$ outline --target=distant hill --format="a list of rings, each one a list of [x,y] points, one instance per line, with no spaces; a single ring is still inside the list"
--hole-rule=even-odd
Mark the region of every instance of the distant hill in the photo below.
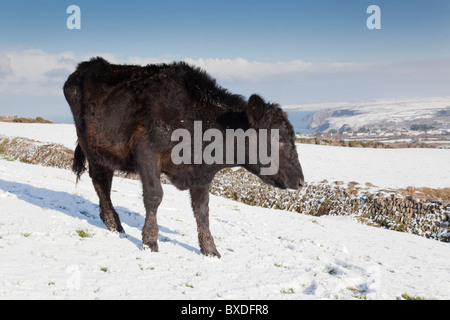
[[[25,123],[53,123],[55,122],[42,118],[44,117],[28,118],[22,117],[0,116],[0,121],[5,122]]]
[[[403,128],[408,129],[417,126],[421,126],[432,127],[436,129],[450,129],[450,97],[428,97],[423,98],[387,99],[354,103],[347,102],[283,106],[283,109],[290,113],[310,111],[310,112],[303,120],[308,129],[319,132],[323,132],[333,130],[339,130],[344,127],[349,127],[356,131],[358,128],[377,129],[396,129]]]

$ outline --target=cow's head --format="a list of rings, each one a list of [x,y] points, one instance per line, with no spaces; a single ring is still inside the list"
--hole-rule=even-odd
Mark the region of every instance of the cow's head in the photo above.
[[[258,145],[258,148],[265,148],[269,154],[274,145],[278,153],[278,157],[273,157],[272,161],[279,161],[276,164],[271,162],[270,164],[262,163],[259,159],[257,164],[250,164],[246,166],[248,170],[257,175],[266,183],[279,188],[286,189],[301,189],[304,185],[304,178],[301,166],[299,160],[295,143],[295,134],[292,126],[288,119],[286,114],[278,105],[266,103],[262,98],[257,95],[253,95],[249,98],[248,105],[247,114],[250,127],[256,130],[259,136],[263,133],[267,132],[267,139],[259,139],[260,143],[265,141],[266,145]],[[277,170],[267,170],[271,166]],[[277,131],[272,129],[278,129],[278,135],[269,133],[276,133]]]

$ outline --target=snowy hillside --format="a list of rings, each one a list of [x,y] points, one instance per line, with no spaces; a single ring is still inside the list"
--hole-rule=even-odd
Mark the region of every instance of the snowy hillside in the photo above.
[[[282,107],[288,112],[303,111],[310,111],[311,113],[307,120],[311,128],[319,128],[327,124],[326,128],[338,130],[345,125],[357,129],[361,127],[371,127],[376,126],[381,127],[404,126],[409,129],[409,125],[415,121],[430,123],[433,121],[439,123],[442,117],[439,113],[440,110],[450,110],[450,97],[438,97],[382,99],[372,101],[356,102],[344,102],[326,103],[302,105],[287,105]],[[441,124],[436,125],[446,127],[448,125]]]
[[[195,221],[190,207],[189,194],[164,184],[164,198],[158,214],[160,252],[156,253],[141,250],[141,230],[144,220],[140,181],[118,178],[113,181],[112,199],[125,228],[126,237],[107,231],[98,215],[98,200],[88,174],[75,186],[75,177],[70,171],[0,159],[0,295],[0,299],[23,298],[63,299],[87,298],[114,299],[395,299],[405,295],[434,299],[450,299],[450,244],[413,235],[367,226],[349,217],[313,217],[285,211],[260,208],[213,196],[210,202],[211,230],[223,259],[208,258],[200,255]],[[391,183],[381,178],[393,175],[401,167],[405,170],[401,176],[411,177],[411,183],[423,182],[426,177],[413,165],[405,165],[412,160],[425,167],[433,177],[425,181],[448,186],[448,175],[440,180],[448,153],[428,154],[424,152],[449,150],[410,150],[425,153],[423,157],[413,154],[394,155],[380,154],[364,154],[365,149],[340,149],[354,151],[355,163],[372,161],[367,169],[359,171],[347,164],[347,172],[340,164],[338,151],[325,147],[299,145],[299,153],[307,179],[370,180],[374,183]],[[71,125],[10,126],[0,123],[0,134],[33,138],[42,142],[58,142],[73,148],[76,138]],[[375,182],[376,173],[366,179],[363,173],[373,170],[381,177]],[[335,169],[328,169],[331,160]]]

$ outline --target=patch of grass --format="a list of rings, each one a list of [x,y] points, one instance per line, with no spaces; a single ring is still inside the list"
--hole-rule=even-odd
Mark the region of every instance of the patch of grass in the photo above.
[[[365,288],[363,287],[359,288],[351,287],[346,288],[351,291],[353,297],[358,299],[365,300],[367,299],[366,294],[367,292]]]
[[[392,230],[400,232],[404,232],[406,231],[406,227],[404,224],[396,222],[393,218],[389,217],[382,217],[376,220],[376,222],[382,227]]]
[[[26,238],[31,236],[31,233],[23,233],[21,234],[23,237],[27,237]]]
[[[331,200],[327,195],[321,204],[318,210],[317,215],[318,216],[328,215],[331,209]]]
[[[425,187],[418,188],[412,187],[407,187],[407,188],[399,190],[400,194],[412,196],[416,198],[427,199],[433,199],[450,200],[450,188],[440,188],[436,189]]]
[[[43,117],[36,117],[35,119],[31,118],[19,117],[13,117],[15,118],[11,121],[17,123],[53,123],[52,121],[44,119]]]
[[[80,238],[91,238],[93,235],[88,232],[88,231],[80,229],[79,229],[75,231],[77,232],[77,233]]]
[[[381,225],[378,223],[370,219],[365,217],[360,216],[356,219],[361,223],[372,227],[381,228]]]
[[[279,268],[284,266],[282,265],[284,264],[275,263],[274,262],[274,266]]]
[[[101,267],[100,270],[106,273],[110,270],[106,267]]]
[[[401,232],[405,232],[406,230],[406,226],[404,224],[400,223],[399,223],[395,225],[393,229],[395,231]]]
[[[240,201],[243,202],[243,203],[251,206],[255,206],[255,200],[252,198],[244,198]]]
[[[402,298],[406,300],[429,300],[425,298],[424,297],[416,296],[411,296],[405,293],[401,295]]]
[[[296,291],[292,288],[287,288],[289,289],[283,289],[279,291],[283,294],[294,294],[295,292]]]

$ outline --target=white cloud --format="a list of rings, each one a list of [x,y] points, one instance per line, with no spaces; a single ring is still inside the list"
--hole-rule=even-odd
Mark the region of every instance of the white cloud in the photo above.
[[[305,73],[309,74],[316,73],[326,73],[349,72],[359,71],[374,66],[371,64],[341,63],[315,63],[298,60],[294,60],[286,62],[277,62],[271,63],[267,62],[251,61],[242,58],[230,59],[200,59],[196,60],[187,58],[186,62],[199,66],[219,78],[228,80],[241,79],[251,81],[257,81],[271,76],[285,74]]]
[[[247,84],[251,89],[270,91],[274,97],[294,94],[301,89],[310,96],[312,92],[308,89],[314,84],[320,96],[336,94],[346,90],[354,95],[356,87],[366,84],[362,88],[383,87],[386,91],[398,90],[403,83],[404,91],[414,91],[406,85],[414,81],[415,87],[422,87],[425,79],[438,79],[440,83],[444,83],[448,76],[443,70],[450,70],[450,60],[420,61],[407,63],[385,64],[359,63],[316,63],[299,60],[272,62],[251,61],[243,58],[227,59],[219,59],[215,58],[201,59],[184,58],[186,62],[204,69],[220,82],[226,80],[231,87],[238,82],[240,90]],[[71,52],[52,54],[39,49],[31,49],[22,51],[0,53],[0,92],[25,94],[30,96],[43,95],[62,96],[62,86],[68,75],[74,71],[78,63],[94,56],[101,56],[112,63],[128,63],[142,65],[172,62],[166,57],[144,57],[134,56],[126,57],[122,54],[100,52],[78,56]],[[385,85],[386,80],[391,85]]]
[[[41,50],[32,49],[29,50],[7,54],[10,59],[14,76],[19,79],[25,79],[32,82],[44,82],[48,80],[48,76],[45,75],[50,71],[64,68],[68,70],[73,70],[76,64],[76,60],[72,52],[65,52],[58,54],[48,54]]]
[[[30,49],[22,51],[6,53],[0,57],[0,73],[5,74],[0,79],[0,92],[17,93],[25,93],[31,95],[61,95],[61,84],[76,67],[77,60],[72,52],[65,52],[57,54],[50,54],[38,49]],[[4,71],[5,67],[7,72]]]
[[[172,62],[164,58],[143,57],[133,56],[126,58],[121,54],[117,54],[104,52],[87,54],[82,57],[77,57],[71,52],[64,52],[56,54],[50,54],[38,49],[30,49],[22,51],[5,53],[0,58],[0,76],[2,74],[0,91],[26,92],[33,95],[52,94],[61,94],[61,87],[63,82],[80,61],[87,60],[95,56],[100,56],[112,63],[128,63],[142,65]],[[241,80],[251,82],[255,82],[268,79],[272,76],[277,75],[303,73],[331,73],[359,71],[373,66],[369,64],[341,63],[313,63],[300,60],[294,60],[286,62],[270,62],[250,61],[243,58],[227,59],[218,59],[214,58],[204,59],[185,58],[185,62],[202,68],[219,80]],[[42,86],[42,91],[36,88]]]
[[[4,75],[8,74],[12,72],[10,60],[7,55],[2,55],[4,56],[0,56],[0,75]]]
[[[213,76],[221,80],[234,80],[257,81],[267,78],[274,75],[286,74],[303,73],[313,74],[321,73],[356,72],[373,68],[376,64],[364,63],[314,63],[301,60],[294,60],[286,62],[270,62],[250,61],[240,57],[233,59],[220,59],[216,58],[200,59],[185,58],[184,61],[192,65],[197,66],[205,70]],[[155,64],[160,63],[170,63],[170,60],[150,57],[142,57],[132,56],[126,62],[139,65]]]
[[[203,59],[197,59],[187,58],[183,60],[188,63],[202,68],[215,77],[222,80],[235,80],[258,81],[274,75],[301,73],[326,73],[349,72],[359,71],[373,67],[375,64],[339,63],[315,63],[298,60],[294,60],[286,62],[270,62],[250,61],[243,58],[227,59],[219,59],[215,58]],[[143,65],[150,63],[161,63],[170,61],[157,59],[133,57],[131,63]]]

